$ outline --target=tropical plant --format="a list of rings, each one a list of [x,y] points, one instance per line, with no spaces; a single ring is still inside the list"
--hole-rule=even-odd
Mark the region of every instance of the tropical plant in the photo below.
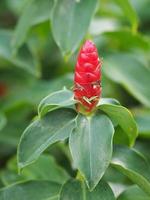
[[[149,149],[150,141],[150,77],[149,59],[150,45],[149,29],[150,17],[149,11],[150,0],[141,1],[129,0],[38,0],[2,0],[0,4],[0,137],[0,200],[102,200],[150,200],[150,153]]]

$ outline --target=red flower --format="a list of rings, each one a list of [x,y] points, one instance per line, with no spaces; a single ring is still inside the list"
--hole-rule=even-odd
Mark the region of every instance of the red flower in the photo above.
[[[101,80],[101,63],[98,54],[97,49],[95,45],[92,41],[89,40],[88,39],[82,47],[79,53],[75,69],[74,86],[74,98],[80,102],[78,105],[82,105],[87,112],[89,112],[93,110],[98,102],[101,94],[101,84],[100,86]]]

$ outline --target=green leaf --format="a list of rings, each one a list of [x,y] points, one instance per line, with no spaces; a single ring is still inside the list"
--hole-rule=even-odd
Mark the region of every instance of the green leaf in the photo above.
[[[6,113],[7,121],[7,123],[3,129],[1,130],[0,131],[0,142],[4,144],[9,148],[12,147],[16,149],[17,146],[20,138],[21,136],[22,131],[26,128],[29,123],[29,120],[31,116],[32,118],[31,113],[34,111],[32,106],[26,105],[22,105],[18,107],[13,108],[15,109],[5,111],[7,110],[3,111]],[[9,97],[10,96],[6,97],[9,98]],[[12,91],[14,91],[13,89]],[[6,103],[6,100],[5,101]],[[18,114],[15,114],[16,113]]]
[[[82,116],[84,115],[79,114],[77,120],[76,127],[71,134],[69,140],[69,144],[74,163],[77,168],[78,168],[85,179],[87,184],[91,191],[92,190],[93,190],[105,172],[105,171],[108,166],[111,159],[112,153],[112,143],[114,130],[111,122],[107,116],[98,112],[93,116],[91,117]]]
[[[145,51],[149,51],[150,47],[150,45],[148,39],[148,38],[143,35],[139,33],[136,33],[136,34],[125,28],[121,28],[123,29],[112,31],[105,32],[104,31],[103,36],[106,37],[107,43],[109,43],[111,48],[115,49],[114,48],[115,45],[115,48],[128,51],[130,50],[137,49],[141,50],[141,49]],[[140,53],[141,55],[141,52]],[[137,54],[136,55],[137,57]]]
[[[26,180],[21,177],[23,176],[20,176],[16,173],[7,169],[6,169],[2,171],[1,170],[0,177],[1,181],[3,185],[3,186],[7,186],[12,184],[20,182]]]
[[[139,136],[143,138],[150,138],[150,109],[146,109],[146,108],[144,109],[141,108],[133,110],[133,114],[135,118],[138,128],[139,132]]]
[[[22,170],[22,175],[26,177],[31,180],[44,180],[58,182],[56,183],[62,184],[66,182],[68,180],[69,176],[65,170],[57,164],[55,160],[52,156],[48,155],[41,155],[39,159],[34,163],[32,165],[28,166]]]
[[[136,142],[135,149],[140,152],[145,156],[149,163],[150,165],[150,155],[149,150],[150,144],[150,140],[139,140]]]
[[[97,106],[99,106],[105,104],[110,104],[119,105],[120,104],[119,101],[115,100],[117,99],[109,98],[100,98],[99,102]]]
[[[73,97],[73,92],[69,90],[65,89],[63,90],[62,90],[52,93],[43,99],[40,103],[38,109],[38,113],[42,116],[48,112],[55,109],[62,107],[65,107],[70,106],[74,104],[75,104],[74,95]]]
[[[99,106],[99,109],[105,112],[112,120],[117,122],[119,126],[123,129],[124,133],[126,133],[129,140],[128,143],[131,147],[133,145],[137,136],[137,127],[133,117],[129,110],[124,107],[119,105],[107,104],[103,104]]]
[[[38,105],[42,98],[43,98],[48,95],[48,94],[61,89],[64,87],[62,86],[67,86],[68,88],[72,86],[72,74],[68,74],[64,76],[62,76],[60,77],[50,81],[40,80],[30,81],[30,84],[24,81],[23,79],[23,84],[20,83],[20,82],[16,84],[18,85],[22,84],[20,88],[16,87],[12,88],[12,90],[10,94],[4,103],[4,111],[6,111],[10,109],[14,109],[14,107],[17,107],[23,104],[27,104],[31,105],[35,107],[38,106]],[[10,77],[9,78],[10,80]]]
[[[60,195],[60,200],[97,200],[101,199],[108,200],[115,200],[114,194],[113,193],[111,189],[107,183],[103,181],[100,181],[100,182],[95,189],[91,192],[90,192],[84,183],[77,180],[69,180],[62,188]]]
[[[11,0],[7,0],[7,5],[9,10],[17,16],[21,13],[23,8],[29,0],[25,0],[19,1],[20,0],[15,0],[12,2]]]
[[[136,186],[132,186],[130,187],[120,194],[118,198],[116,199],[119,200],[150,200],[150,197],[143,191],[138,187]]]
[[[150,100],[150,86],[149,88],[150,82],[150,72],[149,68],[148,68],[140,62],[133,56],[128,54],[121,54],[117,54],[111,55],[105,58],[105,61],[103,69],[105,74],[111,79],[116,82],[121,84],[136,98],[143,104],[148,107],[150,107],[150,103],[149,98]]]
[[[147,161],[142,154],[139,153],[132,149],[130,149],[126,147],[119,147],[118,145],[114,151],[112,160],[111,164],[118,170],[125,175],[133,182],[136,184],[142,189],[149,195],[150,195],[150,166],[149,166]]]
[[[114,137],[113,141],[115,145],[116,144],[130,146],[129,138],[125,131],[117,124],[117,126],[115,126],[115,130]]]
[[[141,1],[132,1],[132,3],[134,6],[134,7],[136,10],[140,19],[140,22],[145,23],[149,18],[150,17],[149,8],[150,3],[149,0],[145,0]]]
[[[37,0],[30,0],[32,1],[28,1],[28,3],[24,9],[22,14],[19,20],[14,33],[13,41],[13,46],[16,51],[24,42],[31,27],[34,25],[41,23],[50,19],[50,17],[53,5],[53,0],[43,0],[45,1]]]
[[[13,56],[12,53],[12,48],[11,44],[12,36],[12,31],[0,30],[0,58],[1,58],[7,61],[12,65],[12,64],[27,71],[32,74],[35,75],[39,76],[39,64],[36,58],[34,57],[33,56],[30,51],[27,47],[27,46],[22,47],[17,55]]]
[[[2,130],[6,124],[7,122],[7,120],[4,114],[0,112],[0,130]]]
[[[54,38],[57,44],[61,50],[64,56],[74,52],[85,35],[89,26],[91,19],[94,14],[98,0],[82,0],[78,1],[74,0],[60,0],[62,1],[57,1],[54,7],[53,13],[52,16],[52,30]]]
[[[40,155],[47,147],[56,142],[62,140],[64,140],[69,137],[70,134],[75,126],[76,114],[76,112],[71,109],[67,109],[63,108],[65,109],[60,109],[52,111],[43,117],[43,118],[35,120],[24,132],[21,138],[20,143],[18,149],[18,166],[20,169],[30,164],[36,160],[37,160]]]
[[[45,200],[49,198],[53,199],[55,197],[59,196],[61,185],[58,184],[53,182],[47,181],[28,181],[30,182],[26,182],[12,185],[7,187],[0,190],[0,199],[3,200],[18,200],[22,199],[29,200]]]
[[[1,179],[4,185],[6,186],[17,182],[31,180],[44,180],[58,182],[56,183],[62,184],[66,182],[68,180],[69,176],[65,170],[57,164],[53,157],[45,154],[46,155],[41,155],[39,159],[34,163],[27,167],[23,169],[21,175],[18,175],[17,170],[17,164],[16,157],[9,160],[9,161],[7,164],[7,169],[3,170],[1,174]]]
[[[90,34],[94,37],[95,37],[101,34],[101,35],[106,32],[110,32],[114,30],[118,29],[118,25],[115,19],[111,18],[98,17],[99,13],[99,11],[97,11],[96,16],[92,21],[89,28],[89,34]],[[103,7],[101,6],[100,6],[101,8]]]
[[[105,173],[103,177],[103,181],[104,180],[107,182],[111,183],[111,185],[114,184],[120,184],[120,186],[125,186],[125,184],[127,188],[129,182],[129,184],[131,184],[128,178],[125,176],[110,164]]]
[[[131,23],[133,32],[135,32],[137,30],[138,24],[138,17],[136,13],[129,0],[115,0],[115,4],[116,2],[120,7],[124,13],[125,16],[129,21]]]

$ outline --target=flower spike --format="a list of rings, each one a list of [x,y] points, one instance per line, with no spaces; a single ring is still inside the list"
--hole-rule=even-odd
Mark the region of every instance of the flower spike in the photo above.
[[[98,102],[101,95],[101,62],[99,58],[97,49],[95,45],[92,41],[88,40],[87,40],[81,49],[78,56],[76,65],[75,69],[74,84],[74,98],[79,102],[77,106],[77,108],[81,107],[82,106],[86,112],[91,112],[96,106]],[[80,111],[79,108],[78,111]]]

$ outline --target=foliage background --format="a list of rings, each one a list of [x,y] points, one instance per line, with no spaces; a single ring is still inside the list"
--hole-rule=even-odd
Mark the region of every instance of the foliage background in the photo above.
[[[149,10],[150,4],[150,0],[135,1],[137,0],[114,0],[84,1],[80,7],[76,6],[76,1],[63,0],[55,5],[53,0],[12,0],[2,0],[0,3],[0,186],[3,187],[20,180],[17,174],[17,168],[15,158],[17,145],[23,131],[36,114],[36,109],[41,99],[50,93],[66,86],[67,88],[71,88],[73,84],[73,73],[78,49],[82,43],[86,38],[91,39],[95,42],[98,48],[99,54],[103,59],[103,78],[102,83],[103,91],[102,96],[115,98],[121,102],[121,104],[129,108],[135,117],[139,130],[139,135],[134,149],[140,150],[147,158],[150,163],[150,152],[149,148],[150,142],[150,44],[150,14]],[[71,168],[67,157],[68,153],[63,143],[50,147],[46,153],[56,157],[56,160],[60,167],[64,167],[72,175],[76,174]],[[118,178],[112,177],[113,172],[109,171],[108,176],[117,195],[122,189],[124,184],[120,184],[120,180],[128,182],[125,178],[118,174]],[[34,169],[27,169],[22,179],[42,178],[38,175],[34,173]],[[56,163],[52,157],[47,161],[48,158],[43,156],[39,162],[39,166],[44,162],[49,162],[56,166]],[[65,180],[68,175],[61,169],[59,174],[63,174]],[[58,182],[62,181],[58,174]],[[119,143],[125,143],[119,139]],[[53,181],[53,176],[49,178]]]

